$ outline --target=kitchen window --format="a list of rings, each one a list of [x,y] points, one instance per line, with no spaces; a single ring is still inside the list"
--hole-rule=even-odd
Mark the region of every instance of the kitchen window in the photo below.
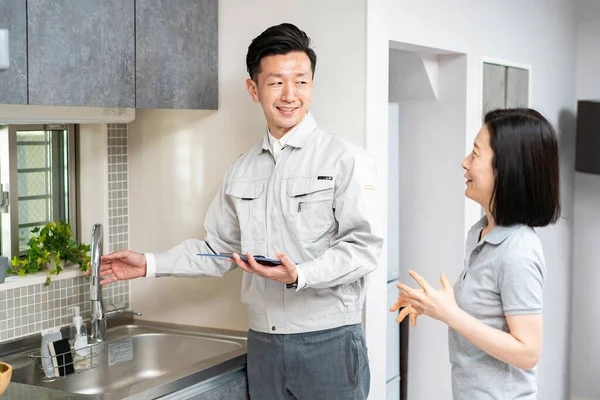
[[[3,194],[0,198],[8,201],[8,207],[0,207],[0,254],[7,256],[22,255],[32,234],[31,230],[37,227],[41,227],[52,221],[64,221],[70,223],[75,237],[77,224],[76,183],[75,167],[76,163],[75,138],[75,126],[66,124],[48,124],[46,125],[16,125],[0,126],[0,180]]]

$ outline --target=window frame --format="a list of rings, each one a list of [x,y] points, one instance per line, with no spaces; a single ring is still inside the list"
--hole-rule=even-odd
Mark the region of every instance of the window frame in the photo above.
[[[13,124],[0,127],[0,158],[5,159],[0,166],[0,181],[3,185],[5,191],[9,191],[9,198],[8,213],[0,213],[0,254],[11,258],[17,255],[21,255],[19,249],[19,208],[17,146],[17,131],[67,131],[67,156],[68,164],[67,168],[68,194],[68,218],[74,237],[78,239],[78,197],[77,174],[78,156],[76,136],[77,130],[74,124]],[[55,158],[65,153],[58,154],[55,150],[52,155]],[[59,147],[55,143],[53,147]],[[54,159],[52,165],[56,165]],[[61,188],[66,187],[62,184]]]

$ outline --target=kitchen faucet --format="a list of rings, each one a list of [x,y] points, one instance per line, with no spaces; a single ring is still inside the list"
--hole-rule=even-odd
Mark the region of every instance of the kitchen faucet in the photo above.
[[[100,262],[103,251],[103,227],[100,223],[93,225],[91,243],[90,299],[91,305],[91,333],[90,338],[92,343],[98,342],[102,342],[106,339],[107,321],[108,316],[118,313],[126,313],[141,316],[141,313],[128,309],[122,308],[106,311],[103,302],[102,295],[102,291],[100,283]]]

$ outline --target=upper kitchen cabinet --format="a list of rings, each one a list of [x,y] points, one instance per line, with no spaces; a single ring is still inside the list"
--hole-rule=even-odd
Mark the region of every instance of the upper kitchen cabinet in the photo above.
[[[0,104],[27,104],[27,26],[26,15],[27,17],[26,2],[23,0],[0,0],[0,29],[4,29],[8,30],[9,36],[9,49],[10,65],[7,70],[0,70]]]
[[[136,0],[136,108],[202,109],[216,109],[218,105],[218,35],[217,0]]]
[[[9,3],[27,3],[28,40],[29,104],[44,105],[119,107],[135,107],[135,29],[134,0],[39,0],[17,1],[9,0]]]

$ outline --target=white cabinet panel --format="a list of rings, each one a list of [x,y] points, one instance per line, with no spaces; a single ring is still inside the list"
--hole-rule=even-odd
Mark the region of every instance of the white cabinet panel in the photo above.
[[[389,380],[399,375],[400,371],[400,355],[399,334],[400,332],[399,325],[396,321],[397,313],[388,312],[386,334],[387,340],[386,373],[386,380]],[[387,284],[387,303],[389,308],[397,300],[398,292],[396,285],[398,281],[393,281]]]
[[[401,133],[399,124],[400,120],[399,103],[388,103],[388,109],[389,123],[388,127],[389,131],[388,156],[388,236],[386,241],[388,250],[388,263],[387,280],[390,281],[398,278],[400,274],[399,262],[400,262],[399,246],[400,238],[400,224],[399,220],[400,200],[400,137]]]
[[[386,400],[400,400],[400,378],[398,377],[393,380],[388,382],[386,385]]]

